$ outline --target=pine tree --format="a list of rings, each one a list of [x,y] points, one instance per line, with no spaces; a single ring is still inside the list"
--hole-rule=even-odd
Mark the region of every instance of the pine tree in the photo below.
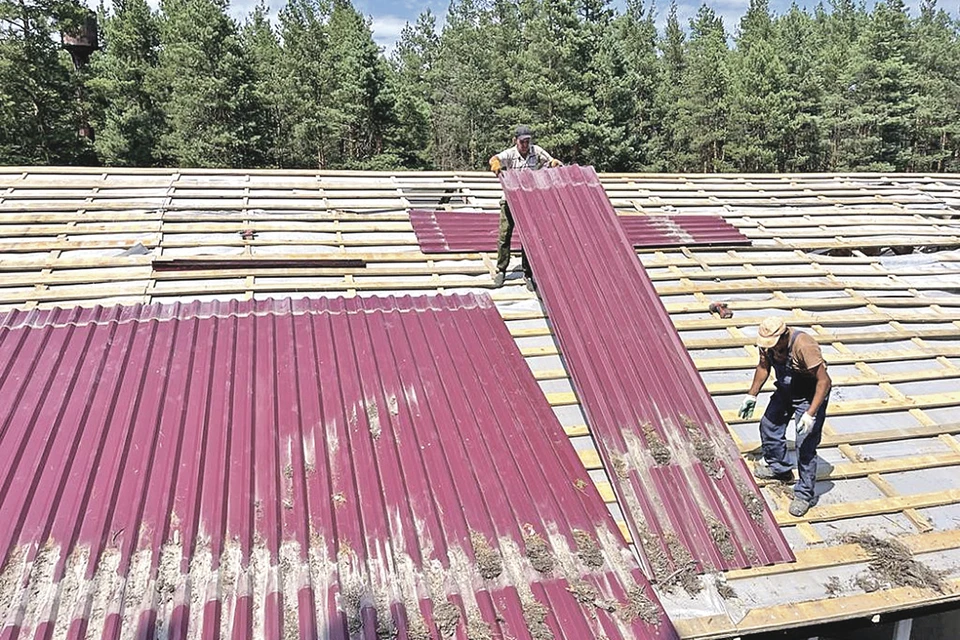
[[[283,166],[329,168],[337,159],[330,156],[335,134],[329,94],[335,81],[328,59],[329,53],[329,36],[328,32],[329,8],[316,0],[291,0],[280,12],[280,38],[282,42],[281,75],[281,103],[284,107],[281,129],[284,133],[277,142],[283,159]]]
[[[390,135],[389,146],[403,167],[417,169],[433,168],[433,135],[431,130],[433,115],[432,93],[430,85],[430,79],[436,64],[440,41],[436,31],[436,17],[428,10],[419,16],[414,25],[407,24],[402,31],[392,56],[393,73],[390,77],[395,104],[397,123]]]
[[[596,94],[605,135],[588,152],[602,156],[604,168],[617,171],[634,171],[650,166],[653,162],[646,157],[646,142],[654,131],[654,99],[657,69],[656,32],[652,4],[646,10],[641,0],[628,0],[624,14],[617,17],[601,42],[600,61],[600,85]]]
[[[863,113],[856,113],[855,84],[852,77],[854,66],[860,64],[859,58],[862,52],[857,43],[861,31],[868,17],[852,0],[833,0],[829,14],[822,6],[817,7],[816,15],[819,55],[818,66],[824,89],[823,101],[824,123],[830,153],[825,170],[846,169],[850,166],[848,162],[848,149],[856,143],[858,127],[862,127],[863,123],[851,121],[854,116],[863,121]]]
[[[689,169],[706,172],[728,170],[730,166],[724,153],[729,124],[728,71],[726,35],[722,20],[711,8],[704,4],[700,8],[695,19],[690,22],[691,34],[687,46],[687,65],[682,84],[685,94],[681,102],[687,107],[681,111],[681,124],[687,133],[691,151],[696,159],[696,166]]]
[[[877,170],[881,171],[902,170],[910,164],[909,129],[911,113],[915,110],[916,72],[907,56],[909,33],[909,23],[902,0],[886,0],[877,4],[857,42],[857,54],[848,70],[848,93],[850,100],[845,128],[847,133],[839,148],[842,165],[855,170]]]
[[[95,148],[100,159],[108,165],[137,166],[154,166],[161,163],[159,155],[160,138],[164,131],[164,115],[150,89],[155,85],[160,43],[158,19],[145,0],[114,0],[112,14],[103,18],[104,43],[101,51],[92,57],[90,78],[87,83],[96,134]]]
[[[0,0],[0,162],[7,164],[67,164],[89,160],[89,143],[78,135],[81,119],[78,98],[79,76],[74,72],[69,56],[59,48],[57,31],[74,32],[85,15],[79,6],[67,0]]]
[[[736,40],[736,50],[731,57],[730,116],[730,136],[726,148],[730,161],[738,170],[750,172],[775,171],[778,167],[778,157],[781,146],[781,135],[786,125],[786,118],[783,92],[786,85],[786,68],[780,58],[775,41],[773,17],[770,13],[768,0],[752,0],[740,23],[739,34]]]
[[[334,79],[332,90],[328,95],[331,103],[327,113],[333,117],[333,156],[337,166],[348,168],[368,168],[385,169],[397,166],[398,158],[384,154],[384,132],[393,127],[393,101],[387,90],[387,67],[374,40],[368,22],[355,9],[349,0],[334,0],[329,23],[330,45],[328,51],[328,59]]]
[[[259,109],[254,93],[252,70],[242,48],[235,23],[226,13],[226,0],[161,0],[161,49],[158,72],[158,86],[163,88],[161,101],[170,125],[162,140],[163,152],[180,166],[229,167],[259,166],[263,159]]]
[[[502,86],[495,73],[499,51],[495,47],[495,31],[490,13],[480,7],[476,0],[454,0],[450,6],[441,36],[439,53],[432,73],[435,162],[440,169],[483,169],[489,156],[500,150],[509,139],[506,122],[512,121],[509,126],[517,124],[510,111],[517,103],[515,97],[501,93]]]
[[[659,56],[654,102],[654,124],[652,134],[646,145],[646,154],[650,159],[650,168],[659,171],[685,171],[695,163],[689,145],[690,132],[686,130],[683,115],[685,110],[683,85],[687,71],[686,36],[679,22],[676,1],[672,0],[669,8],[665,31],[658,42]]]
[[[526,4],[529,17],[524,27],[524,40],[516,84],[510,88],[510,98],[516,108],[517,120],[531,123],[538,134],[539,143],[558,157],[570,162],[583,162],[589,159],[604,168],[605,142],[615,137],[604,126],[604,115],[597,101],[604,89],[602,61],[598,55],[600,45],[612,21],[612,13],[603,0],[544,0]]]
[[[781,87],[780,107],[783,118],[779,124],[776,167],[778,171],[798,172],[827,170],[828,154],[827,138],[824,128],[823,102],[824,94],[824,81],[821,74],[821,65],[818,61],[819,43],[813,18],[793,5],[787,14],[776,22],[776,47],[784,68],[784,75]]]
[[[280,167],[284,166],[284,155],[282,149],[277,146],[286,134],[283,127],[285,106],[282,91],[283,85],[281,69],[282,53],[278,37],[269,20],[267,6],[261,1],[249,15],[241,31],[241,40],[245,55],[250,64],[252,100],[260,107],[253,114],[258,119],[253,128],[260,132],[259,143],[263,166]]]
[[[912,30],[910,59],[917,72],[915,108],[910,125],[912,156],[908,171],[957,171],[960,167],[960,42],[955,24],[943,10],[937,8],[936,0],[925,0],[920,6],[920,15]]]

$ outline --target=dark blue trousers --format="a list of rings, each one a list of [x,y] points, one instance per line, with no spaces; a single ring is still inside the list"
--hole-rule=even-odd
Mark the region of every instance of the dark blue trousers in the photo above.
[[[810,407],[810,397],[795,397],[787,390],[778,388],[774,393],[760,423],[760,432],[764,459],[775,473],[791,472],[792,468],[787,459],[786,430],[788,423],[795,420]],[[806,501],[813,501],[817,469],[816,450],[821,441],[822,429],[830,396],[824,399],[815,417],[814,425],[808,434],[797,442],[798,473],[799,479],[795,487],[795,496]]]

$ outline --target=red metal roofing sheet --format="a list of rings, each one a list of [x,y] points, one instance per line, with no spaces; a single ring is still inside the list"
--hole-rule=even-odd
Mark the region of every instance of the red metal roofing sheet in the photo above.
[[[703,215],[660,215],[652,216],[626,215],[619,217],[629,240],[635,247],[660,247],[706,245],[736,245],[749,244],[749,240],[732,225],[719,216]],[[428,253],[497,251],[498,215],[484,212],[442,212],[427,210],[410,210],[410,219],[422,251]],[[521,247],[519,234],[514,234],[512,248],[518,251]]]
[[[507,172],[501,177],[506,196],[527,244],[526,249],[554,330],[591,429],[611,475],[634,540],[639,543],[648,574],[661,580],[694,559],[701,570],[724,569],[792,560],[793,555],[757,489],[723,421],[650,280],[634,252],[593,168],[572,166],[537,172]]]
[[[488,296],[239,302],[14,312],[0,319],[0,637],[61,637],[404,638],[673,638],[677,637]]]

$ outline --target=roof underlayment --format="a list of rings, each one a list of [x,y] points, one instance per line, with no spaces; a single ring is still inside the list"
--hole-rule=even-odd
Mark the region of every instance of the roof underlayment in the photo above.
[[[820,340],[836,385],[820,453],[819,503],[801,520],[786,513],[789,496],[779,485],[762,484],[760,489],[798,562],[725,572],[703,578],[706,588],[695,596],[680,589],[659,596],[683,638],[720,637],[864,616],[960,598],[960,492],[949,480],[960,476],[960,394],[952,384],[960,378],[960,175],[811,174],[807,175],[698,175],[606,174],[599,178],[620,215],[720,215],[750,239],[751,247],[687,247],[637,253],[743,456],[753,458],[758,445],[757,424],[734,415],[757,359],[751,337],[761,317],[776,312]],[[490,173],[377,173],[361,172],[92,169],[17,167],[0,169],[0,309],[209,300],[489,292],[494,256],[484,253],[422,254],[407,215],[412,208],[497,212],[503,193]],[[626,536],[624,521],[538,297],[525,290],[518,272],[490,295],[589,474]],[[841,535],[865,530],[898,539],[925,565],[945,572],[941,591],[896,584],[868,593],[863,585],[872,572],[866,550]],[[361,258],[365,267],[275,269],[256,264],[259,258]],[[154,260],[208,258],[250,260],[236,267],[181,272],[154,268]],[[724,320],[707,310],[710,302],[725,301],[735,316]]]
[[[129,637],[338,638],[589,638],[677,638],[675,632],[531,375],[489,297],[488,296],[260,301],[14,312],[0,316],[0,534],[0,633],[36,637],[113,637],[116,630]]]
[[[648,573],[660,583],[689,571],[711,572],[794,560],[793,556],[756,487],[711,398],[636,255],[593,169],[571,166],[544,171],[503,173],[501,179],[512,214],[527,241],[525,249],[578,397],[604,462],[616,472],[610,476],[628,527]]]

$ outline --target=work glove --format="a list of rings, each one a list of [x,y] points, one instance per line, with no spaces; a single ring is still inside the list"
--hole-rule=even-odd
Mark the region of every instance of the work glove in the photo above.
[[[501,161],[498,156],[494,156],[489,159],[490,168],[495,174],[499,174],[502,169]]]
[[[552,159],[549,164],[549,167],[552,168],[562,166],[563,164],[562,162],[556,159]]]
[[[805,437],[811,431],[814,424],[814,417],[809,414],[804,412],[800,417],[796,419],[795,424],[796,438],[799,440]]]
[[[756,396],[747,394],[744,398],[739,409],[738,414],[741,419],[751,419],[753,415],[757,400]]]

